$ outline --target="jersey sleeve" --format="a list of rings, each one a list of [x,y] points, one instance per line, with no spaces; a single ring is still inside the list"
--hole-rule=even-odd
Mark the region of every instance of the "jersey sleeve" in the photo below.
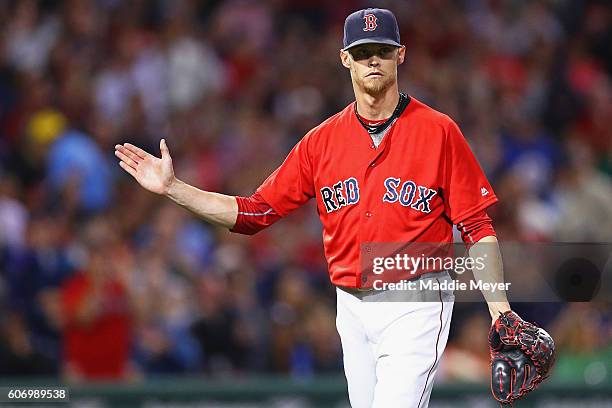
[[[489,236],[496,236],[496,233],[493,227],[491,218],[487,215],[486,210],[480,210],[457,224],[458,229],[461,234],[462,239],[468,249],[483,238]]]
[[[458,224],[465,219],[497,202],[498,199],[462,133],[454,121],[449,120],[446,135],[444,180],[442,188],[446,215],[454,224]]]
[[[276,222],[280,217],[268,203],[264,201],[260,194],[256,193],[249,197],[235,196],[238,207],[238,212],[235,226],[229,231],[242,234],[252,235],[266,228]]]
[[[268,177],[256,191],[271,208],[281,217],[283,217],[304,204],[315,195],[313,177],[313,173],[311,159],[308,149],[311,132],[295,145],[282,164]]]

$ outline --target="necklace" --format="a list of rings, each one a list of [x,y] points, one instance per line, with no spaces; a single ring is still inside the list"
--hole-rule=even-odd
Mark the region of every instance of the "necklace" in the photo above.
[[[400,93],[398,103],[394,111],[390,117],[383,122],[378,124],[369,124],[364,121],[357,112],[357,106],[356,102],[354,108],[357,118],[361,124],[366,130],[370,134],[377,134],[382,132],[387,129],[396,118],[400,116],[409,103],[410,101],[410,97],[403,93]]]

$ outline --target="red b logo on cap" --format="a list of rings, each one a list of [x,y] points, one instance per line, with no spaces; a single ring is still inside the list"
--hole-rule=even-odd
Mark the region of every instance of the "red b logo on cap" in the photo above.
[[[362,31],[374,31],[377,27],[377,19],[375,15],[370,13],[371,14],[367,14],[364,16],[365,26]]]

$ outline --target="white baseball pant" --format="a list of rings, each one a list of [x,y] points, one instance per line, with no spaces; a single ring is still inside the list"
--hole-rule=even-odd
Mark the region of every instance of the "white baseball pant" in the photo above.
[[[337,287],[337,313],[336,324],[341,340],[343,351],[344,370],[348,385],[349,400],[352,408],[422,408],[428,405],[435,375],[448,338],[454,298],[452,292],[440,292],[438,301],[382,301],[355,292],[349,293]],[[380,292],[370,296],[381,296]]]

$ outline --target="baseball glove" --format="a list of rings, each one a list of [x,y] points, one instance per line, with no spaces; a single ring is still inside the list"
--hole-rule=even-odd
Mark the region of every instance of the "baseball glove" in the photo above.
[[[499,316],[491,328],[489,336],[492,375],[491,380],[491,388],[494,398],[502,404],[510,404],[536,388],[543,380],[547,378],[555,360],[555,347],[553,339],[545,330],[523,320],[515,312],[507,311]]]

